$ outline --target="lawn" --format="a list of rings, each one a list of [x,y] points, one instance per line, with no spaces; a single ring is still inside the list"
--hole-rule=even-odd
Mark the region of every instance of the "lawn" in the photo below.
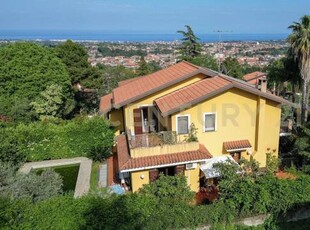
[[[96,190],[94,189],[98,188],[99,172],[99,165],[100,163],[96,161],[93,161],[92,166],[91,174],[90,183],[90,190]]]
[[[56,172],[60,174],[63,180],[63,191],[66,192],[74,191],[75,189],[77,179],[79,170],[80,164],[75,164],[73,165],[68,165],[64,166],[52,167],[52,169]],[[36,170],[37,173],[40,174],[42,173],[44,169],[40,169]]]

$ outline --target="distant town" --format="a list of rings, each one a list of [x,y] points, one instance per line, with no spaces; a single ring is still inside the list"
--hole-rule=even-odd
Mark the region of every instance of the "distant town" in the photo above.
[[[130,69],[138,69],[140,58],[142,55],[147,63],[154,62],[162,68],[165,68],[176,63],[179,55],[177,51],[181,43],[180,41],[164,42],[110,42],[88,41],[74,41],[86,47],[89,55],[89,61],[92,66],[97,66],[98,64],[112,66],[118,66],[120,65]],[[234,41],[212,42],[202,43],[202,54],[214,57],[216,60],[221,61],[228,57],[232,57],[237,58],[239,64],[247,64],[251,66],[258,66],[262,67],[266,66],[273,61],[284,57],[289,46],[287,42],[283,40],[276,41],[268,41],[254,42]],[[39,41],[39,43],[43,43],[54,46],[64,41],[55,41]],[[16,41],[0,40],[0,44],[14,42]]]
[[[180,42],[162,42],[140,43],[113,43],[86,42],[82,44],[87,48],[89,55],[89,61],[93,67],[99,64],[114,66],[120,65],[134,69],[138,68],[140,57],[142,54],[147,62],[156,62],[160,67],[164,68],[175,64],[178,59],[178,53],[177,51],[180,45]],[[251,66],[260,66],[262,67],[267,65],[274,60],[284,57],[289,45],[284,41],[266,41],[264,42],[229,42],[207,43],[203,43],[202,48],[202,54],[212,56],[218,60],[223,60],[228,57],[235,57],[240,64],[248,64]],[[120,50],[127,51],[122,55],[117,55]]]

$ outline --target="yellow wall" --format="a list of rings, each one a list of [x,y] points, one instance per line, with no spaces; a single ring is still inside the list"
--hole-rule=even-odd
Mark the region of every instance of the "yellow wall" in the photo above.
[[[131,133],[135,132],[134,131],[134,127],[133,110],[142,106],[149,105],[153,105],[154,100],[160,97],[191,84],[196,82],[200,80],[205,77],[203,75],[199,74],[200,75],[193,76],[193,77],[174,85],[156,93],[137,101],[131,104],[124,106],[125,120],[126,128],[131,130]]]
[[[123,122],[123,114],[122,109],[117,109],[119,110],[113,110],[110,112],[110,116],[109,119],[111,123],[115,130],[115,134],[116,136],[121,134],[122,131],[124,131]]]
[[[200,168],[199,163],[195,169],[193,169],[185,170],[185,175],[187,178],[187,182],[189,187],[190,187],[192,191],[197,192],[199,191],[199,176]]]
[[[144,184],[148,184],[150,183],[149,178],[149,171],[139,171],[137,172],[131,172],[131,177],[132,191],[135,192],[142,188]],[[185,175],[187,178],[187,182],[192,191],[198,192],[199,190],[199,171],[200,173],[199,163],[195,169],[185,170]],[[141,178],[142,175],[144,175],[144,179]]]
[[[139,171],[137,172],[131,172],[131,181],[132,191],[135,192],[139,190],[145,184],[149,184],[149,171]],[[141,176],[144,175],[144,177],[142,180]]]
[[[260,167],[265,167],[265,158],[266,148],[264,143],[268,140],[268,145],[273,147],[278,146],[279,138],[279,133],[280,125],[279,121],[281,112],[280,107],[276,107],[277,103],[268,102],[262,107],[265,107],[265,115],[261,117],[258,111],[259,103],[264,104],[265,99],[261,99],[257,96],[235,88],[234,88],[205,101],[191,108],[171,116],[172,122],[172,130],[176,130],[176,115],[190,115],[190,123],[194,123],[197,129],[197,134],[199,142],[205,145],[206,147],[213,156],[218,156],[227,153],[223,147],[223,142],[246,139],[250,140],[254,154],[254,158],[260,162]],[[217,122],[217,131],[203,132],[203,113],[216,112]],[[258,126],[256,125],[260,118],[262,126],[260,130],[257,130]],[[259,135],[258,142],[256,140],[257,132]],[[257,149],[256,146],[257,142],[258,144]]]

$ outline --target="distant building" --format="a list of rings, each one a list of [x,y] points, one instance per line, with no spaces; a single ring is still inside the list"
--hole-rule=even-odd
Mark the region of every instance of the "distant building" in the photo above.
[[[265,80],[266,82],[267,78],[267,74],[262,72],[257,71],[255,72],[254,72],[244,75],[242,79],[248,83],[253,85],[258,86],[260,82],[261,81]]]

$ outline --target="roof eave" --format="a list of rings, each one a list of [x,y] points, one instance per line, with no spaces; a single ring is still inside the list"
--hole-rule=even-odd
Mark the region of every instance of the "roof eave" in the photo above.
[[[179,162],[166,164],[155,165],[151,166],[139,167],[135,168],[127,169],[120,170],[120,173],[130,172],[146,170],[150,169],[166,167],[174,166],[179,165],[187,164],[192,163],[196,163],[203,162],[211,158],[212,157],[207,157],[209,158],[204,158],[195,160]]]

